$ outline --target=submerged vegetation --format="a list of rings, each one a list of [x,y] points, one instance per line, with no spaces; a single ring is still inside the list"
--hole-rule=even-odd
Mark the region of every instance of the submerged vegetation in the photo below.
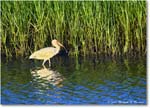
[[[100,55],[117,56],[126,55],[137,56],[146,55],[146,1],[117,1],[119,2],[111,1],[90,1],[86,2],[76,1],[31,1],[26,2],[22,1],[2,1],[1,4],[1,54],[7,57],[18,56],[28,56],[34,51],[44,47],[51,46],[51,40],[55,38],[65,45],[68,50],[70,55],[76,55],[74,56],[84,55],[82,56],[91,55]]]

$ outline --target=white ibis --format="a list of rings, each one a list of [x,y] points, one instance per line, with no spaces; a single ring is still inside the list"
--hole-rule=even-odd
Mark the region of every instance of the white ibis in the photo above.
[[[29,59],[33,59],[44,60],[42,64],[44,66],[45,63],[48,59],[49,63],[49,66],[51,66],[50,58],[51,58],[57,54],[59,53],[60,49],[60,47],[63,47],[66,51],[67,52],[66,48],[58,41],[55,39],[53,40],[52,41],[52,45],[55,47],[49,47],[43,48],[37,51],[36,51],[32,54],[31,55],[29,58]]]

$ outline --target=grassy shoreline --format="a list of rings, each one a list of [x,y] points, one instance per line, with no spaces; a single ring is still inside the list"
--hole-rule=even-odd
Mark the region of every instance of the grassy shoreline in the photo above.
[[[41,1],[43,2],[35,1],[30,1],[26,2],[20,1],[2,1],[1,4],[1,54],[9,58],[14,57],[23,56],[27,57],[33,52],[41,48],[51,46],[51,40],[55,38],[65,45],[69,51],[69,55],[73,56],[77,56],[82,55],[82,56],[95,55],[120,56],[124,55],[129,56],[146,56],[146,15],[147,14],[146,1],[119,1],[117,2],[113,1],[109,2],[103,1],[97,1],[81,2],[77,1],[71,2],[72,1],[67,2],[61,1],[62,2],[54,1]]]

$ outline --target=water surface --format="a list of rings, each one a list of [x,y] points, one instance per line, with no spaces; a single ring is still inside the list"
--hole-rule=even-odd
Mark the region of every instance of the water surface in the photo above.
[[[61,57],[57,56],[59,57],[55,57],[51,60],[52,64],[52,68],[48,68],[48,62],[45,68],[41,66],[42,61],[35,61],[19,59],[11,60],[7,61],[2,58],[1,69],[1,103],[4,104],[50,104],[48,105],[55,104],[76,105],[97,104],[101,105],[106,104],[147,104],[146,97],[146,61],[143,59],[128,59],[122,58],[122,59],[96,58],[79,58]]]

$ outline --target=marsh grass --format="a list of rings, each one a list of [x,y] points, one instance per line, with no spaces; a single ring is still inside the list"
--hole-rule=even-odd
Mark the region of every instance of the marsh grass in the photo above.
[[[109,2],[105,1],[87,1],[83,2],[79,1],[40,1],[30,1],[26,2],[20,1],[2,1],[1,4],[1,53],[7,57],[17,56],[24,56],[28,57],[32,52],[44,47],[51,46],[51,40],[55,38],[57,39],[65,45],[69,51],[69,55],[76,56],[83,55],[81,56],[94,55],[120,56],[124,55],[129,56],[137,56],[146,55],[146,1],[113,1]]]

